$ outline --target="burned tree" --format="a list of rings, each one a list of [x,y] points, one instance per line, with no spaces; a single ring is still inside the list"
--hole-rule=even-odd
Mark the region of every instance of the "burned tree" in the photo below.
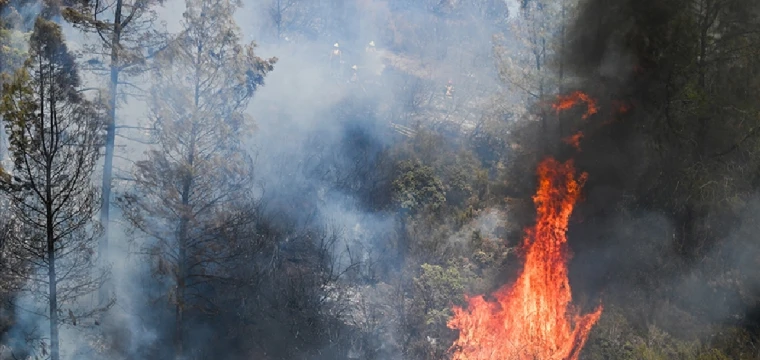
[[[82,310],[74,306],[78,299],[97,290],[105,279],[106,271],[93,271],[95,248],[99,231],[93,217],[98,207],[97,194],[91,178],[102,144],[100,115],[96,106],[84,98],[79,89],[80,81],[74,59],[64,42],[60,27],[55,23],[39,18],[36,22],[29,46],[29,58],[9,83],[4,85],[1,110],[9,138],[13,166],[8,175],[2,178],[2,190],[9,195],[10,208],[21,227],[11,235],[13,256],[31,268],[30,272],[18,272],[18,276],[28,276],[29,289],[36,298],[47,303],[50,328],[51,359],[58,360],[60,356],[58,334],[60,324],[91,314],[95,310]],[[60,317],[65,312],[69,318]]]

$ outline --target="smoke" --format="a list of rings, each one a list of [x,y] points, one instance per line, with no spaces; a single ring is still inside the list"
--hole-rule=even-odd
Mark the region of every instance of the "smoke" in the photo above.
[[[321,233],[332,239],[328,247],[333,276],[348,274],[349,267],[357,267],[350,275],[372,279],[378,267],[397,270],[403,263],[374,264],[387,251],[398,222],[392,203],[377,201],[389,185],[388,149],[405,138],[392,125],[412,126],[422,120],[449,126],[457,132],[470,126],[477,118],[475,99],[496,92],[496,78],[490,54],[494,22],[472,21],[489,15],[488,9],[447,9],[437,6],[405,3],[403,10],[393,1],[365,1],[343,2],[341,7],[309,1],[293,1],[282,17],[284,32],[273,32],[272,1],[248,2],[236,15],[245,40],[258,42],[257,55],[265,58],[276,56],[280,60],[252,101],[249,111],[257,126],[247,145],[255,159],[255,187],[262,214],[274,225],[288,229],[278,243],[279,252],[286,253],[311,232]],[[60,329],[63,359],[170,358],[173,317],[161,295],[172,285],[154,280],[147,262],[135,251],[148,240],[124,226],[118,211],[113,211],[108,257],[117,298],[106,324],[69,326]],[[130,97],[118,108],[117,123],[125,129],[118,129],[115,193],[128,188],[132,162],[141,159],[150,146],[132,140],[146,137],[127,128],[145,126],[146,108],[143,98]],[[222,350],[208,340],[220,335],[219,328],[202,318],[192,320],[188,353],[205,354],[211,349]],[[18,348],[33,349],[39,346],[21,341],[25,328],[48,328],[43,318],[19,314],[5,344]],[[184,1],[171,0],[158,10],[160,27],[177,33],[184,9]],[[63,23],[70,49],[84,53],[86,47],[99,41],[95,35],[85,35]],[[452,105],[441,102],[445,82],[453,79],[462,95]],[[106,78],[82,70],[87,86],[106,88]],[[440,11],[460,12],[463,21],[444,24]],[[307,353],[338,354],[338,349],[316,351],[288,349],[290,356],[303,356]],[[337,42],[342,52],[342,62],[336,65],[329,57]],[[345,289],[340,289],[341,303],[358,299]],[[149,74],[131,80],[147,88],[151,82]],[[243,357],[230,348],[221,358]],[[374,300],[381,302],[390,292],[379,290]],[[351,84],[353,64],[359,81]],[[259,297],[277,299],[278,294],[263,294]],[[367,51],[371,40],[376,44],[376,51]],[[275,335],[286,331],[276,327],[270,328]],[[289,340],[278,340],[286,350]],[[399,28],[387,29],[392,20]],[[22,303],[34,304],[33,299],[23,299]]]
[[[382,194],[389,191],[393,168],[387,163],[388,151],[406,138],[408,129],[420,124],[447,130],[448,139],[457,138],[480,120],[484,99],[506,92],[514,99],[515,89],[500,89],[492,55],[491,34],[504,31],[505,19],[493,19],[494,8],[508,6],[516,13],[517,1],[472,1],[479,6],[456,5],[466,2],[369,0],[331,1],[248,1],[236,16],[245,41],[256,40],[260,57],[278,56],[279,60],[248,108],[257,125],[246,146],[255,159],[256,204],[278,238],[273,253],[286,256],[313,237],[324,236],[332,275],[364,277],[371,284],[377,271],[398,271],[409,261],[389,255],[399,226],[396,207]],[[669,47],[666,28],[679,16],[679,1],[591,0],[582,2],[567,29],[567,43],[558,62],[568,75],[566,87],[584,90],[600,103],[600,114],[584,123],[573,113],[562,114],[558,131],[567,136],[578,127],[585,135],[580,154],[570,147],[553,147],[551,155],[576,159],[577,166],[591,174],[569,235],[575,256],[571,270],[573,289],[586,295],[590,304],[599,296],[625,292],[617,284],[643,283],[627,301],[646,308],[655,296],[671,290],[698,299],[706,298],[709,268],[678,259],[673,244],[678,234],[676,215],[665,211],[677,195],[676,184],[660,180],[678,172],[666,166],[676,159],[662,160],[645,127],[660,115],[661,81],[667,72],[650,54],[675,55]],[[108,315],[113,321],[99,326],[111,334],[107,358],[170,358],[172,351],[172,315],[164,295],[172,285],[152,278],[147,260],[135,251],[148,240],[124,226],[117,211],[113,213],[109,255],[118,302]],[[259,332],[275,334],[258,341],[277,343],[284,358],[341,358],[339,349],[296,349],[294,343],[305,336],[287,327],[282,319],[256,319]],[[211,340],[222,336],[218,323],[202,317],[191,320],[188,352],[202,356],[214,350],[222,358],[252,358]],[[454,234],[443,235],[444,243],[462,247],[475,229],[490,238],[503,238],[505,222],[514,227],[521,216],[491,209]],[[144,136],[124,129],[117,138],[116,193],[129,187],[130,168],[151,146],[130,140]],[[371,298],[380,307],[387,305],[395,290],[382,287],[343,288],[338,280],[320,295],[336,297],[335,306],[354,306],[359,300]],[[750,208],[742,225],[730,233],[733,240],[709,252],[723,255],[739,268],[750,267],[752,250],[744,238],[752,234]],[[96,346],[105,339],[81,335],[100,331],[79,326],[62,329],[62,346],[66,359],[100,359],[105,355],[79,352]],[[120,125],[145,127],[146,109],[144,99],[132,97],[121,104],[116,117]],[[172,0],[159,9],[160,28],[179,32],[185,2]],[[736,297],[706,301],[716,318],[731,318],[739,307]],[[7,338],[17,342],[25,328],[46,328],[43,321],[18,313],[17,326]],[[99,40],[64,26],[72,48],[81,50]],[[260,299],[243,299],[278,307],[279,294],[262,288]],[[389,330],[373,347],[385,349],[401,339]],[[87,73],[88,86],[105,87],[106,78]],[[456,85],[456,96],[449,102],[444,96],[445,84],[450,80]],[[534,166],[515,172],[514,177],[531,178]],[[147,88],[152,80],[146,75],[132,80]],[[329,57],[338,42],[342,64]],[[276,18],[277,3],[291,4]],[[620,113],[618,102],[631,107],[631,112]],[[529,161],[514,155],[515,166]],[[376,44],[376,51],[366,51],[371,40]],[[354,64],[359,82],[351,82]],[[387,359],[401,358],[388,349]],[[525,143],[543,141],[531,136]],[[532,194],[534,183],[524,189]],[[285,333],[293,338],[274,338]]]
[[[570,272],[573,289],[588,306],[601,297],[606,302],[629,309],[632,324],[643,330],[654,324],[673,333],[689,337],[705,335],[696,330],[715,323],[752,324],[756,303],[757,279],[745,274],[752,273],[748,264],[757,256],[753,232],[757,203],[755,192],[728,164],[736,160],[730,157],[717,158],[698,155],[696,117],[673,120],[679,112],[688,114],[689,109],[675,108],[673,94],[688,88],[686,72],[694,71],[699,61],[693,47],[681,41],[691,35],[685,1],[584,0],[580,3],[567,27],[564,50],[554,66],[561,65],[566,74],[565,90],[582,90],[597,101],[601,112],[588,120],[581,120],[581,107],[548,119],[560,136],[547,139],[531,137],[533,141],[555,143],[579,130],[584,133],[580,152],[570,146],[558,145],[538,152],[564,159],[573,158],[580,169],[590,174],[584,189],[585,198],[577,207],[569,231],[570,246],[574,254]],[[708,153],[720,151],[737,138],[715,125],[702,144]],[[536,157],[522,156],[514,162],[535,164]],[[722,179],[725,188],[714,184],[708,179]],[[695,179],[698,170],[707,173],[701,178]],[[728,198],[744,193],[744,199]],[[533,130],[540,125],[525,125]]]

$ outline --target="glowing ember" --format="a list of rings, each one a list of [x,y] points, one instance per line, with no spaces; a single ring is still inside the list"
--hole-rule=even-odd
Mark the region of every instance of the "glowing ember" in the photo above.
[[[585,173],[577,179],[572,161],[562,163],[550,158],[543,161],[538,167],[539,187],[534,199],[537,212],[537,224],[527,231],[523,245],[526,257],[523,272],[512,286],[505,286],[493,294],[495,301],[485,300],[483,296],[469,297],[467,309],[454,307],[454,315],[447,325],[451,328],[460,330],[459,337],[452,346],[454,360],[573,360],[577,359],[591,328],[601,316],[602,306],[598,307],[593,313],[582,316],[571,303],[571,291],[567,275],[567,245],[566,232],[569,218],[586,177]]]
[[[580,145],[581,139],[582,139],[584,135],[583,133],[579,131],[575,134],[567,137],[563,139],[564,142],[572,146],[577,150],[579,151],[581,150]]]
[[[571,108],[579,103],[584,102],[587,106],[587,110],[582,118],[586,119],[590,116],[597,113],[598,109],[595,101],[590,97],[586,94],[580,91],[576,91],[568,95],[559,95],[556,103],[552,105],[552,106],[557,113]]]
[[[617,111],[618,114],[624,114],[630,111],[631,107],[630,104],[620,101],[613,101],[613,106]]]

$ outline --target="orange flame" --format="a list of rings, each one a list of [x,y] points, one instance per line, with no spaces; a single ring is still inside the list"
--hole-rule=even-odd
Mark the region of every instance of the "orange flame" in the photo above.
[[[563,139],[564,142],[574,147],[576,150],[581,151],[580,144],[581,140],[584,136],[584,134],[580,131],[572,135],[567,137]]]
[[[454,360],[576,360],[592,327],[601,315],[602,309],[601,305],[592,313],[583,316],[571,303],[571,291],[567,274],[567,263],[568,254],[566,234],[569,218],[586,177],[585,173],[577,178],[572,161],[562,163],[550,158],[543,161],[538,167],[539,187],[533,199],[537,210],[537,224],[527,231],[523,245],[526,255],[523,272],[512,286],[505,286],[493,294],[494,301],[487,300],[482,296],[468,297],[467,309],[454,307],[454,315],[447,325],[451,328],[460,330],[459,337],[452,346]]]
[[[552,105],[555,111],[559,114],[559,112],[567,110],[571,108],[581,102],[585,102],[587,106],[587,110],[582,118],[586,119],[590,116],[598,112],[598,108],[596,102],[588,95],[580,91],[576,91],[568,95],[559,95],[556,103]]]

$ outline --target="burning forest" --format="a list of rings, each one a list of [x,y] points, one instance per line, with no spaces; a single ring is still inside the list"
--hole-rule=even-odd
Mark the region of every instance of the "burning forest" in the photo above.
[[[760,3],[755,0],[241,0],[116,0],[68,2],[23,0],[0,3],[0,344],[0,360],[254,359],[259,360],[689,360],[760,359],[760,221],[760,100]]]
[[[569,282],[567,264],[569,253],[566,233],[575,203],[579,200],[583,184],[589,174],[583,173],[577,176],[572,159],[562,163],[550,157],[542,160],[538,167],[538,188],[533,200],[536,210],[535,226],[527,230],[521,249],[524,253],[523,268],[515,283],[501,288],[492,295],[493,301],[486,300],[483,296],[467,297],[467,310],[456,306],[448,327],[459,330],[459,337],[452,347],[455,360],[542,359],[574,360],[578,358],[591,329],[601,316],[602,307],[587,315],[580,315],[575,307],[571,304],[572,294]],[[578,91],[566,96],[559,96],[557,101],[552,107],[559,112],[569,109],[578,102],[586,102],[588,109],[582,119],[586,119],[598,111],[595,101],[586,94]],[[579,132],[564,140],[579,151],[583,133]]]
[[[581,316],[571,304],[572,297],[567,272],[568,250],[566,232],[572,209],[579,197],[586,174],[577,177],[571,160],[563,164],[549,158],[541,162],[538,169],[539,188],[534,198],[537,214],[536,225],[528,231],[522,247],[525,254],[523,271],[514,284],[504,287],[493,294],[493,303],[481,296],[467,298],[468,309],[455,308],[453,316],[448,325],[460,331],[459,339],[454,343],[454,359],[488,360],[507,359],[562,359],[573,360],[577,359],[593,325],[597,322],[602,312],[601,306],[592,313]]]

